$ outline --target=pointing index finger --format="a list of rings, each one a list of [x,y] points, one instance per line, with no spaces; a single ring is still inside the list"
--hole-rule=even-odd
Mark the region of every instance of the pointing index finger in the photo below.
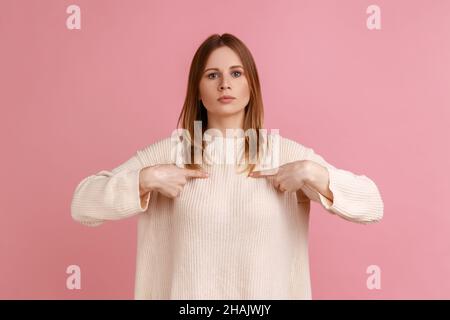
[[[252,177],[257,178],[264,177],[268,177],[276,175],[278,171],[278,168],[273,168],[275,169],[262,170],[258,171],[254,171],[249,175]]]
[[[208,173],[204,171],[200,170],[188,169],[183,169],[185,175],[189,178],[203,178],[208,176]]]

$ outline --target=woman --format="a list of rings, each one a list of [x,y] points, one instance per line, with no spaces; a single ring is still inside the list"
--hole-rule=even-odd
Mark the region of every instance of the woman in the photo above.
[[[312,149],[287,138],[274,135],[254,134],[263,131],[263,106],[258,75],[251,53],[239,39],[230,34],[211,36],[202,43],[195,54],[190,69],[187,94],[178,122],[175,133],[140,150],[126,162],[110,171],[103,170],[82,180],[75,190],[71,207],[72,217],[81,224],[97,226],[108,220],[117,220],[138,214],[138,241],[135,282],[135,299],[311,299],[308,251],[308,225],[311,200],[318,202],[329,212],[351,221],[362,223],[378,222],[383,216],[383,203],[377,187],[370,178],[333,167]],[[217,159],[234,152],[238,155],[232,163],[219,163]],[[255,141],[258,147],[256,154],[251,152]],[[203,137],[199,142],[195,135]]]

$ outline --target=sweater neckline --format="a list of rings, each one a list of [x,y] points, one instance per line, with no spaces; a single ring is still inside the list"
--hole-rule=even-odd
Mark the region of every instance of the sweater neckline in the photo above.
[[[213,136],[211,137],[213,138],[204,140],[204,146],[202,156],[202,161],[201,165],[214,166],[218,166],[245,167],[247,163],[245,157],[245,137]],[[265,147],[262,156],[264,160],[260,164],[256,164],[255,170],[270,169],[279,166],[279,158],[274,162],[274,156],[277,152],[279,157],[279,149],[277,151],[274,149],[273,136],[269,135],[267,137],[266,143],[262,143]],[[186,155],[190,152],[186,148],[186,144],[180,149],[177,148],[176,165],[184,168],[187,160],[191,158]],[[275,147],[279,148],[279,143],[275,143]]]
[[[222,164],[231,165],[239,165],[239,163],[243,163],[243,161],[245,154],[245,139],[237,137],[227,137],[217,136],[213,137],[211,141],[205,141],[205,146],[203,152],[203,161],[208,165],[217,165],[215,164],[224,165]]]

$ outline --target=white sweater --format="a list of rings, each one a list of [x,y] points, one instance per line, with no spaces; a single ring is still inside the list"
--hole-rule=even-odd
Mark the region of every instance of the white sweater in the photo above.
[[[354,222],[365,223],[377,222],[382,218],[384,205],[377,187],[373,181],[364,175],[356,175],[348,171],[336,168],[328,163],[312,149],[284,137],[280,137],[280,164],[305,159],[315,161],[328,169],[330,180],[329,188],[333,193],[333,202],[311,188],[292,192],[279,192],[267,178],[253,178],[236,172],[234,164],[221,164],[203,165],[210,175],[205,179],[189,179],[178,197],[168,198],[153,190],[146,199],[141,199],[139,193],[139,173],[142,168],[153,165],[173,163],[178,165],[179,152],[174,152],[172,137],[167,137],[145,147],[128,160],[110,171],[103,170],[82,180],[77,186],[72,199],[71,212],[73,219],[87,226],[97,226],[108,220],[116,220],[138,215],[138,238],[135,283],[135,299],[311,299],[311,292],[308,250],[308,233],[310,200],[318,202],[330,213]],[[209,144],[204,156],[209,157],[219,154],[214,141]]]

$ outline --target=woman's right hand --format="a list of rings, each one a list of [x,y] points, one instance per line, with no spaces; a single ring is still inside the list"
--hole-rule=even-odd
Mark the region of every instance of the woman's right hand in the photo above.
[[[152,190],[159,192],[167,197],[172,198],[177,197],[182,190],[188,179],[195,178],[206,178],[209,176],[206,172],[199,170],[180,168],[173,164],[162,164],[147,167],[142,169],[139,176],[139,188],[141,197],[149,192],[154,191]]]

